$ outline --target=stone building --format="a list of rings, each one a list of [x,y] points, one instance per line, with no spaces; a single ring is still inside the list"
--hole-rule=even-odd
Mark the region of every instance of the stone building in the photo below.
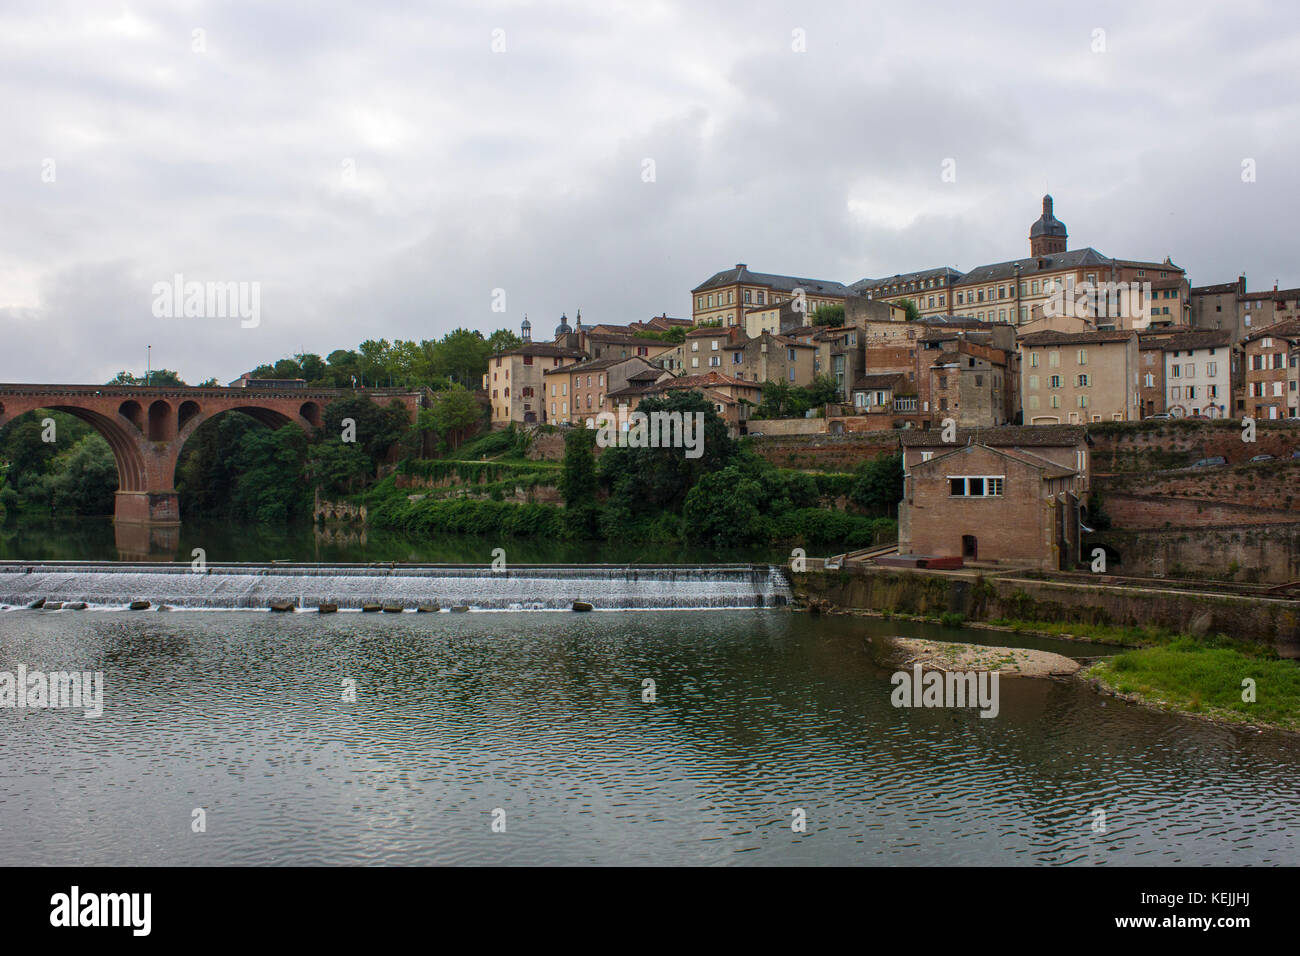
[[[716,273],[692,290],[693,318],[696,325],[717,325],[724,328],[745,326],[745,313],[752,308],[798,300],[805,305],[808,315],[825,305],[843,305],[849,294],[848,287],[837,281],[752,272],[745,263],[739,263],[733,268]]]
[[[1022,418],[1025,424],[1073,424],[1108,421],[1133,421],[1139,418],[1139,359],[1138,336],[1134,331],[1105,331],[1074,333],[1044,331],[1021,336],[1017,344],[1020,354]]]

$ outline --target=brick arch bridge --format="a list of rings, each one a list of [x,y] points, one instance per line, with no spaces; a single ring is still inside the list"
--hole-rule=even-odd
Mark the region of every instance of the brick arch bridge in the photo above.
[[[364,394],[382,406],[398,399],[414,417],[422,401],[420,393],[383,390],[359,392],[323,389],[292,389],[0,384],[0,428],[21,415],[41,408],[63,412],[86,422],[107,440],[116,461],[119,485],[115,501],[115,520],[119,523],[152,524],[180,524],[180,512],[174,482],[176,465],[184,445],[202,423],[225,412],[240,411],[273,428],[295,423],[308,431],[321,424],[323,410],[332,402]]]

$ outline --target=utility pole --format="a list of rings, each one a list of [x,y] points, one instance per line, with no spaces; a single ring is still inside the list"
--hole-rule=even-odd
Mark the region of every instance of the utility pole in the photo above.
[[[150,383],[151,377],[151,345],[147,345],[147,363],[146,380],[145,384],[147,387]]]

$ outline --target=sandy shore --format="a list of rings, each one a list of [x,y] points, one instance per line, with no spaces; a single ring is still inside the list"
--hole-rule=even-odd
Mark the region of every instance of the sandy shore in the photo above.
[[[1074,675],[1082,665],[1077,661],[1059,654],[1039,650],[945,642],[899,637],[869,639],[873,652],[891,666],[909,667],[919,663],[925,670],[995,672],[1002,676],[1045,677]]]

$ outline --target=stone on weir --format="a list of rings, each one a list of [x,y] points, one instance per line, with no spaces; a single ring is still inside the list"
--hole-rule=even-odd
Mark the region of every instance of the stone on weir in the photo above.
[[[47,602],[43,606],[43,610],[60,610],[63,606],[62,602]]]
[[[362,605],[362,611],[366,613],[378,612],[382,611],[383,607],[381,604],[367,603]]]
[[[76,602],[64,603],[64,609],[69,610],[84,610],[88,607],[87,602]]]
[[[438,604],[421,604],[417,606],[417,613],[437,613],[441,610]]]
[[[27,605],[27,609],[40,609],[44,607],[45,603],[45,599],[41,598],[32,602]]]
[[[338,610],[338,605],[334,603],[321,603],[318,608],[318,613],[324,614],[329,613],[336,613]]]
[[[589,612],[594,609],[592,603],[581,601],[573,601],[572,610],[576,612]]]
[[[469,606],[465,605],[458,605],[450,607],[451,613],[464,613],[469,611]]]
[[[269,605],[270,611],[284,613],[286,612],[291,613],[296,610],[295,603],[291,601],[272,601]]]
[[[401,605],[386,605],[382,608],[384,613],[402,613],[404,609]]]
[[[137,600],[129,603],[128,608],[131,610],[146,610],[150,608],[151,602],[147,600]]]

